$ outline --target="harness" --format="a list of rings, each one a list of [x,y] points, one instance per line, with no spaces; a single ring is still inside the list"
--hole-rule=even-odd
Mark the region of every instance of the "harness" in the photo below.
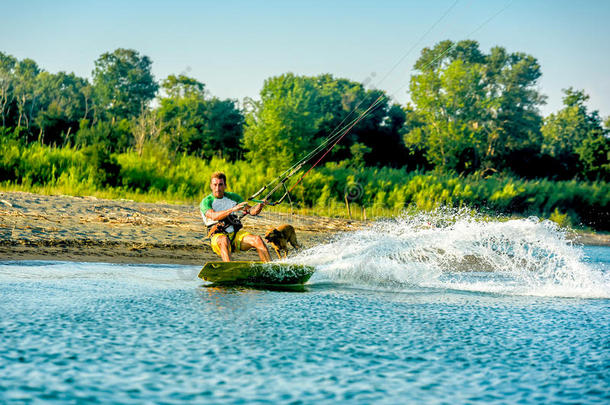
[[[233,244],[237,234],[240,229],[244,227],[240,219],[235,213],[232,213],[224,219],[219,221],[218,222],[207,227],[208,231],[207,237],[210,238],[214,235],[220,233],[224,234],[228,236],[230,241],[230,248],[231,252],[234,252]],[[233,232],[230,237],[229,234],[226,230],[229,226],[233,226]]]

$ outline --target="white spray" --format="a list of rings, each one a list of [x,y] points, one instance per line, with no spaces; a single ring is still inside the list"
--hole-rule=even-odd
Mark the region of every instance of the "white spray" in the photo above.
[[[402,216],[396,219],[372,223],[364,229],[339,235],[331,242],[306,250],[289,260],[316,266],[317,270],[312,283],[328,281],[372,288],[445,288],[513,294],[610,298],[610,280],[601,269],[586,263],[583,250],[568,240],[566,232],[550,221],[541,221],[535,218],[502,221],[486,219],[465,210],[440,209],[434,212]]]

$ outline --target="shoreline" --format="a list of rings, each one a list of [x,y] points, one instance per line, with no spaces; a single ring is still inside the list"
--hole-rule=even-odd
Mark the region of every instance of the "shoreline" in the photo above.
[[[21,192],[0,192],[0,261],[46,260],[144,264],[142,263],[199,265],[220,259],[212,251],[206,238],[206,229],[202,222],[198,207],[194,205],[176,205],[161,203],[141,203],[125,200],[110,200],[93,197],[84,197],[45,195]],[[286,223],[293,225],[298,236],[299,243],[307,248],[329,240],[335,233],[356,230],[366,225],[363,221],[310,216],[264,211],[258,217],[247,217],[244,221],[245,229],[253,233],[264,234],[267,228]],[[570,236],[574,243],[598,246],[610,246],[610,234],[605,234],[573,231]],[[254,251],[235,254],[233,260],[257,260],[258,256]],[[272,258],[277,257],[271,248]]]
[[[0,192],[0,261],[43,260],[124,263],[189,264],[202,265],[206,262],[219,260],[218,256],[212,252],[197,205],[177,205],[162,203],[142,203],[126,200],[111,200],[94,197],[81,197],[58,195],[44,195],[22,192]],[[292,224],[297,232],[299,243],[305,247],[310,247],[328,240],[334,233],[358,229],[364,224],[359,221],[298,215],[294,214],[264,211],[258,216],[244,218],[244,229],[256,234],[264,234],[266,229],[285,223]],[[253,251],[235,253],[233,260],[258,260],[258,255]],[[271,248],[272,259],[277,256]]]

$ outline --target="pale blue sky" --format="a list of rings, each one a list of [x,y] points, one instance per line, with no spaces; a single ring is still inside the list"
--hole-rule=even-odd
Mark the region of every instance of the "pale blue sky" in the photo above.
[[[408,100],[407,89],[412,67],[422,47],[431,46],[441,40],[475,39],[486,53],[494,45],[504,46],[510,52],[520,51],[533,55],[541,63],[543,76],[539,82],[542,93],[548,95],[548,104],[541,109],[545,115],[561,108],[562,88],[573,87],[585,90],[591,97],[589,105],[603,116],[610,116],[610,0],[466,0],[458,1],[451,11],[411,53],[406,53],[457,0],[301,1],[155,1],[151,0],[11,1],[1,2],[0,50],[20,58],[30,57],[49,72],[72,71],[81,76],[90,77],[94,62],[100,54],[121,47],[135,49],[152,58],[155,77],[160,80],[171,74],[183,73],[204,82],[210,94],[223,98],[257,97],[265,78],[287,72],[311,75],[327,73],[361,82],[372,78],[372,85],[387,74],[404,55],[404,61],[378,87],[394,95],[394,100],[404,103]],[[506,9],[481,28],[477,28],[507,5]]]

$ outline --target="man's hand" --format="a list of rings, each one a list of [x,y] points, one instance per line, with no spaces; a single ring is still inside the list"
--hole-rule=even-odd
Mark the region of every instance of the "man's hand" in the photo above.
[[[265,204],[265,202],[261,203],[259,203],[257,204],[249,210],[249,214],[255,216],[259,214],[262,210]]]
[[[247,205],[247,202],[242,202],[234,206],[231,210],[231,212],[242,211],[244,210]]]

